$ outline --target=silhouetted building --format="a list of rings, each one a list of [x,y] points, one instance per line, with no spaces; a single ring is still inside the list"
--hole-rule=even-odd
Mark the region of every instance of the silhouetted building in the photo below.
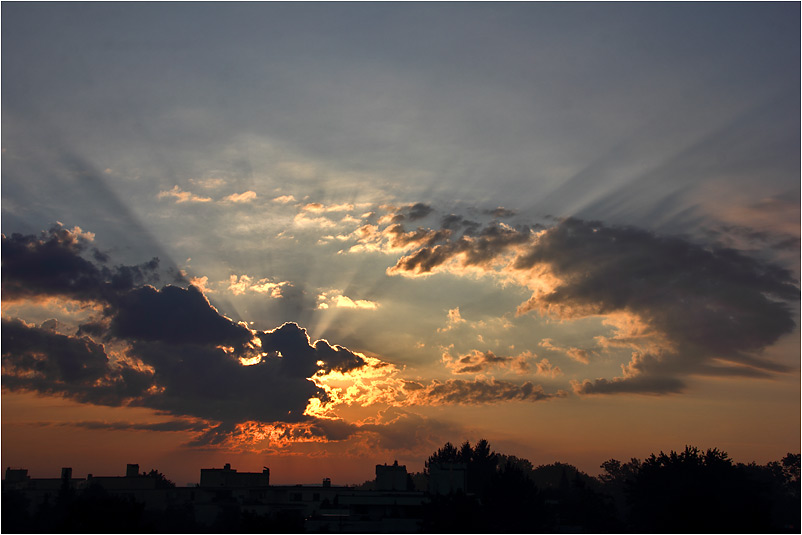
[[[390,490],[403,491],[407,490],[407,473],[405,465],[398,465],[397,459],[393,465],[376,465],[376,490]]]
[[[8,467],[5,474],[4,485],[16,485],[20,484],[25,483],[29,480],[28,473],[28,469],[12,469]]]
[[[84,487],[86,479],[72,478],[72,468],[61,468],[61,477],[55,478],[30,478],[27,469],[15,469],[7,468],[6,477],[3,481],[3,491],[10,490],[21,491],[27,496],[29,512],[33,512],[38,505],[45,502],[53,502],[62,491],[69,490],[74,490]]]
[[[227,462],[222,469],[217,468],[201,469],[200,484],[201,487],[222,487],[226,488],[243,487],[257,487],[261,486],[265,487],[269,486],[270,471],[266,466],[261,473],[239,472],[231,467]]]
[[[227,464],[222,468],[201,469],[201,485],[176,488],[159,487],[159,478],[139,473],[139,465],[129,463],[124,476],[89,476],[85,479],[72,478],[72,470],[64,467],[61,478],[30,478],[26,469],[7,469],[2,489],[21,491],[28,500],[28,512],[33,515],[43,503],[55,503],[60,493],[67,489],[78,492],[95,485],[101,487],[110,495],[143,504],[145,512],[188,510],[198,526],[225,526],[226,519],[245,514],[283,522],[288,518],[297,519],[296,526],[308,532],[321,531],[347,533],[403,533],[419,531],[423,505],[428,499],[423,492],[408,491],[406,466],[390,465],[377,465],[377,490],[367,490],[333,485],[329,477],[317,485],[269,485],[269,468],[259,473],[239,472]]]
[[[138,477],[139,475],[139,465],[137,464],[127,464],[126,471],[126,477],[130,478],[133,477]]]

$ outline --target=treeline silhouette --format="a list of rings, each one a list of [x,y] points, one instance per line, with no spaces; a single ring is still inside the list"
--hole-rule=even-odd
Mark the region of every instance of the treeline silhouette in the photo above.
[[[528,460],[492,452],[485,440],[480,440],[473,448],[467,441],[457,448],[449,442],[428,458],[426,467],[435,462],[459,462],[467,465],[469,492],[435,497],[425,507],[423,532],[494,532],[517,533],[545,532],[636,533],[800,533],[800,455],[790,453],[782,459],[765,465],[734,463],[725,452],[715,449],[702,450],[687,445],[684,451],[654,454],[642,461],[633,458],[626,463],[612,458],[601,465],[603,472],[597,477],[590,476],[568,464],[556,463],[534,467]]]
[[[428,457],[422,473],[409,474],[408,490],[425,491],[431,467],[452,463],[464,466],[468,488],[445,495],[429,494],[419,513],[421,533],[535,533],[539,532],[632,533],[800,533],[800,454],[791,454],[765,465],[736,463],[718,449],[701,450],[690,446],[679,452],[653,454],[643,460],[633,458],[626,462],[610,459],[601,464],[602,473],[594,478],[571,465],[558,462],[535,467],[526,459],[494,452],[485,439],[473,445],[466,441],[458,447],[449,442]],[[156,511],[146,510],[142,504],[114,495],[95,485],[77,491],[65,485],[54,500],[29,507],[23,492],[2,490],[2,532],[95,533],[125,532],[148,533],[283,533],[304,531],[304,518],[298,514],[258,515],[233,507],[222,511],[212,525],[198,523],[190,505]],[[175,487],[164,475],[153,469],[147,476],[155,478],[161,488]],[[370,481],[361,487],[371,489]]]

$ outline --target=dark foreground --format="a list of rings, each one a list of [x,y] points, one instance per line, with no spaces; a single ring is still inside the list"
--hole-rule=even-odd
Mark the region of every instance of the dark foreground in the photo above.
[[[457,449],[449,443],[429,457],[424,473],[407,474],[404,465],[378,465],[376,479],[356,487],[333,486],[327,481],[317,486],[269,486],[269,475],[239,473],[229,467],[204,470],[198,486],[178,488],[156,471],[119,477],[72,479],[69,471],[60,479],[32,480],[19,471],[7,470],[2,493],[2,533],[227,533],[354,532],[547,533],[800,533],[800,456],[792,454],[765,465],[733,463],[724,452],[692,448],[625,462],[607,460],[599,477],[589,476],[562,462],[534,467],[529,461],[492,452],[485,440],[472,447],[467,442]]]

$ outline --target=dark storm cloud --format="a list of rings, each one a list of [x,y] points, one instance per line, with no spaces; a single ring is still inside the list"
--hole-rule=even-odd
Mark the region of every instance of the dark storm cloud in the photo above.
[[[96,343],[85,337],[72,337],[56,333],[49,329],[29,326],[17,319],[2,319],[2,387],[12,390],[24,390],[69,397],[78,401],[105,405],[118,406],[140,398],[153,384],[153,374],[126,366],[111,366],[103,345]]]
[[[421,203],[416,203],[407,209],[406,213],[406,217],[411,221],[425,218],[427,216],[433,212],[433,208],[431,206]]]
[[[410,272],[417,274],[427,274],[458,256],[462,256],[462,266],[485,266],[507,251],[513,246],[527,243],[531,238],[530,227],[513,228],[508,226],[492,223],[472,236],[464,234],[455,240],[450,240],[435,244],[430,247],[423,247],[400,259],[394,267],[390,269],[390,273]]]
[[[513,274],[519,279],[532,270],[533,285],[543,268],[556,278],[555,286],[545,293],[537,292],[519,308],[519,313],[534,311],[569,319],[592,315],[633,314],[668,343],[657,355],[637,348],[637,340],[621,333],[621,340],[638,351],[630,366],[631,376],[585,383],[576,390],[582,393],[647,392],[663,393],[679,391],[683,384],[679,377],[690,374],[726,376],[765,377],[790,370],[761,356],[761,352],[796,327],[789,302],[798,300],[801,292],[789,271],[730,248],[702,246],[682,237],[664,236],[633,227],[610,226],[576,219],[567,219],[540,233],[498,225],[487,226],[474,238],[462,237],[420,248],[400,259],[387,273],[427,274],[437,269],[456,269],[471,266]],[[493,265],[507,254],[516,256],[507,264]]]
[[[762,366],[762,360],[746,356],[770,345],[795,327],[790,306],[785,302],[799,299],[799,289],[788,270],[746,256],[732,249],[705,248],[678,237],[665,237],[631,227],[607,227],[599,223],[569,219],[546,232],[516,261],[514,268],[522,271],[544,263],[561,281],[552,292],[538,297],[523,306],[523,310],[548,306],[589,308],[599,315],[625,310],[634,313],[664,333],[679,346],[680,353],[692,353],[702,359],[716,356],[742,361],[749,366]]]
[[[271,354],[294,355],[293,364],[299,367],[298,374],[310,377],[320,368],[327,373],[331,371],[338,371],[345,372],[362,366],[366,363],[362,358],[344,347],[338,345],[332,346],[324,340],[319,340],[312,344],[306,330],[295,323],[288,322],[276,329],[257,333],[262,345],[262,350]]]
[[[429,205],[422,203],[416,203],[399,209],[398,209],[392,219],[392,222],[399,223],[406,220],[410,221],[414,221],[426,218],[429,215],[434,212],[434,209]]]
[[[147,423],[133,422],[116,422],[94,421],[84,421],[64,423],[63,425],[67,425],[85,428],[92,430],[123,430],[146,431],[169,432],[179,432],[183,431],[200,432],[208,429],[208,424],[186,420],[172,420],[164,422]]]
[[[763,230],[755,230],[749,227],[741,225],[720,225],[706,232],[713,238],[719,241],[726,240],[730,241],[739,240],[780,251],[799,251],[800,247],[800,237],[780,232],[775,232]]]
[[[289,322],[272,331],[256,332],[220,314],[197,287],[164,286],[161,290],[142,285],[157,268],[156,262],[108,269],[81,256],[90,249],[92,236],[76,228],[70,231],[57,225],[40,237],[15,235],[3,239],[3,296],[34,298],[62,296],[103,304],[102,316],[81,325],[74,336],[56,333],[57,321],[47,321],[40,327],[29,326],[19,320],[2,320],[3,387],[64,396],[92,404],[145,406],[178,416],[191,416],[231,426],[244,421],[297,422],[310,419],[302,415],[310,398],[326,396],[309,378],[319,372],[348,371],[365,365],[363,358],[344,347],[329,345],[325,340],[311,342],[305,329]],[[95,340],[125,345],[124,357],[111,359],[103,345]],[[251,365],[243,365],[239,358],[248,358]]]
[[[300,367],[296,362],[305,358],[289,353],[284,357],[264,357],[261,362],[244,367],[235,356],[218,347],[138,341],[133,343],[130,353],[154,369],[154,381],[158,389],[137,403],[176,415],[186,415],[224,422],[261,421],[299,421],[310,397],[318,395],[318,388],[308,380],[304,372],[315,368],[314,362]]]
[[[158,259],[154,258],[149,262],[134,266],[119,266],[112,268],[97,265],[81,255],[91,252],[95,258],[100,257],[104,263],[107,256],[90,245],[93,237],[77,228],[69,230],[58,223],[39,236],[14,234],[9,237],[2,235],[2,290],[5,299],[32,298],[43,296],[61,296],[81,300],[106,300],[114,293],[128,290],[144,283],[159,281]]]
[[[443,217],[441,221],[441,227],[444,229],[456,232],[463,228],[463,234],[470,235],[475,234],[481,226],[480,223],[466,219],[460,215],[450,214]]]
[[[148,407],[176,415],[233,423],[251,420],[297,422],[305,419],[303,412],[310,398],[323,394],[308,378],[320,370],[350,370],[364,365],[364,361],[346,348],[319,341],[311,346],[305,330],[294,324],[286,324],[272,332],[258,333],[265,342],[261,350],[243,348],[230,352],[222,346],[231,342],[231,332],[214,325],[206,333],[201,320],[193,338],[190,324],[183,329],[140,329],[117,334],[117,339],[131,344],[127,354],[147,366],[153,372],[143,372],[124,361],[111,366],[103,346],[88,339],[60,335],[49,330],[26,326],[18,320],[3,320],[3,385],[15,390],[29,390],[62,395],[93,403],[113,405],[127,404]],[[261,361],[244,367],[237,356],[256,356],[262,350],[266,352]],[[190,299],[172,313],[192,318],[194,314]],[[184,292],[200,294],[197,290],[166,287],[164,293]],[[158,317],[160,301],[153,301],[151,312]],[[234,330],[236,326],[230,320],[217,316]]]
[[[320,341],[311,346],[305,330],[294,324],[287,324],[272,332],[259,333],[266,343],[264,348],[268,353],[256,364],[243,367],[236,355],[216,346],[207,333],[199,332],[196,340],[184,340],[168,334],[154,340],[151,332],[145,332],[145,339],[116,338],[130,343],[127,357],[137,359],[151,371],[142,371],[126,361],[111,365],[103,346],[85,337],[72,337],[55,333],[50,330],[27,326],[18,320],[3,320],[3,386],[13,390],[28,390],[66,396],[80,401],[114,406],[126,404],[151,408],[179,416],[191,416],[233,425],[250,420],[265,422],[296,422],[308,419],[302,414],[310,398],[323,395],[308,378],[320,370],[348,370],[364,365],[362,359],[345,348]],[[219,330],[221,343],[227,343],[225,330]],[[241,349],[240,355],[252,356],[255,352]],[[193,312],[187,308],[184,312],[191,317]]]
[[[639,376],[628,378],[615,378],[611,380],[601,378],[594,381],[586,380],[581,383],[574,384],[574,391],[579,394],[603,394],[626,393],[651,394],[668,394],[681,392],[685,386],[684,382],[676,378],[670,377],[660,377]]]
[[[109,360],[102,345],[98,344],[87,338],[75,338],[59,334],[46,327],[40,328],[26,325],[23,321],[12,319],[2,319],[2,346],[3,366],[15,370],[23,370],[39,377],[46,378],[54,382],[62,382],[77,385],[90,385],[107,374]]]
[[[239,347],[250,342],[252,335],[248,329],[219,314],[211,305],[201,291],[194,286],[190,286],[186,289],[169,285],[160,290],[147,286],[130,291],[115,302],[115,313],[111,323],[110,333],[115,337],[143,341],[158,341],[170,344],[208,345],[232,345]]]

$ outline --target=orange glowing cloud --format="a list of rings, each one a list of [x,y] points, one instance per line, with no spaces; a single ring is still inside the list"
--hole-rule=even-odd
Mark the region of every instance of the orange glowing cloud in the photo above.
[[[160,199],[170,197],[174,197],[177,203],[204,203],[213,201],[210,197],[202,197],[186,191],[182,191],[177,184],[171,190],[161,191],[156,197]]]
[[[245,203],[253,201],[257,198],[257,194],[253,191],[248,190],[242,193],[229,195],[223,198],[223,201],[235,203]]]

